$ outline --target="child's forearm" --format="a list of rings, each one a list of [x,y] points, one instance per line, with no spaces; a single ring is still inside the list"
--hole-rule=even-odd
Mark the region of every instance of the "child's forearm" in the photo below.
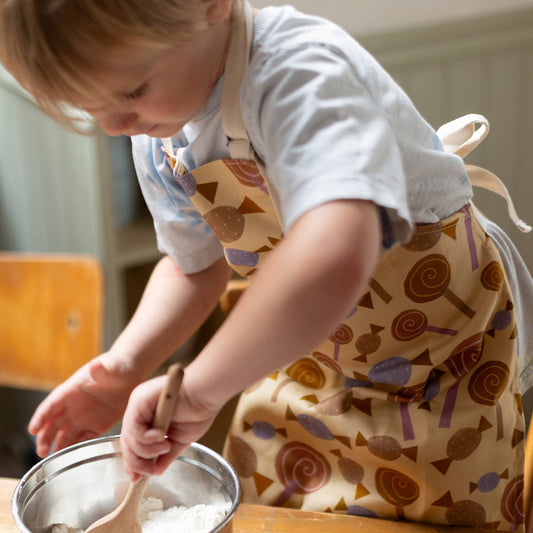
[[[109,351],[115,362],[121,365],[123,373],[129,374],[133,381],[140,382],[152,374],[166,358],[195,332],[209,315],[216,305],[232,272],[223,258],[204,271],[190,275],[184,275],[168,256],[161,259],[154,269],[135,314]]]
[[[219,331],[186,371],[187,387],[189,393],[207,405],[220,404],[274,370],[306,354],[329,336],[357,302],[371,273],[379,252],[380,234],[377,210],[373,204],[354,201],[340,201],[326,204],[309,212],[300,219],[268,259]]]

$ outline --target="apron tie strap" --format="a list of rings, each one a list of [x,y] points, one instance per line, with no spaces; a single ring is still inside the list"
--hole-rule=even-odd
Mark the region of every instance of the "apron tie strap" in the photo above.
[[[484,189],[489,190],[499,195],[506,200],[508,213],[510,218],[519,230],[525,233],[531,232],[532,227],[519,218],[508,190],[502,181],[494,174],[488,170],[478,166],[468,164],[465,166],[472,185],[484,188]]]
[[[443,125],[437,130],[437,134],[446,152],[453,153],[463,158],[478,146],[489,133],[489,121],[481,115],[475,114],[468,114]],[[467,174],[473,186],[478,186],[496,193],[506,200],[509,217],[519,230],[526,233],[531,231],[532,227],[519,218],[508,190],[500,179],[493,173],[481,167],[473,165],[465,165]]]

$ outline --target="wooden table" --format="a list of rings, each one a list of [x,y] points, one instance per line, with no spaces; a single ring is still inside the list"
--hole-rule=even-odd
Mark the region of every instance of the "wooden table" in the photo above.
[[[358,531],[362,533],[474,533],[472,528],[441,526],[430,526],[390,521],[325,513],[318,513],[279,508],[242,504],[239,508],[234,519],[234,533],[354,533]],[[0,478],[0,533],[20,533],[13,520],[11,513],[11,498],[18,480],[6,478]],[[493,529],[490,533],[496,533]]]

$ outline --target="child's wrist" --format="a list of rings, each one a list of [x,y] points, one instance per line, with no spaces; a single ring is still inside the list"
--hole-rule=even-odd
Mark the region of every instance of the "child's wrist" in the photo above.
[[[130,355],[126,354],[119,350],[111,349],[107,352],[105,352],[98,357],[102,365],[105,367],[109,374],[115,377],[132,388],[149,377],[151,373],[149,370],[144,369],[142,365],[139,365],[136,358]]]

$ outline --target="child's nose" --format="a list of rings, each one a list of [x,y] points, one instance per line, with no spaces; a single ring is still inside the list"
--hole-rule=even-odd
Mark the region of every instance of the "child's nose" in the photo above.
[[[128,112],[128,113],[115,112],[111,113],[108,113],[104,116],[99,117],[100,126],[101,126],[105,133],[111,136],[117,136],[127,134],[133,130],[138,122],[139,116],[135,113]]]

